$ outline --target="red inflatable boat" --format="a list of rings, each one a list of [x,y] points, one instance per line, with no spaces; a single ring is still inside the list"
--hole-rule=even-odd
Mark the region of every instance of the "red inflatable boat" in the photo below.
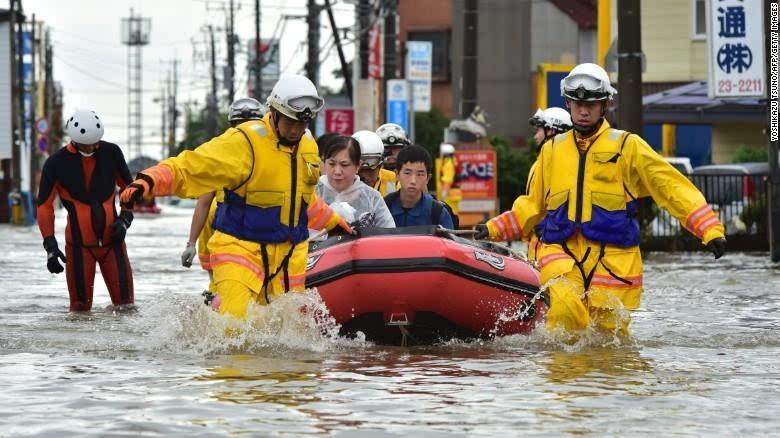
[[[539,291],[539,273],[526,262],[515,257],[504,247],[486,242],[477,242],[458,237],[440,228],[424,226],[393,229],[362,230],[359,237],[337,236],[321,242],[311,242],[307,265],[306,287],[316,287],[331,315],[341,327],[341,335],[351,337],[362,331],[368,340],[385,345],[425,345],[453,339],[487,338],[529,332],[544,318],[548,305],[548,297]]]

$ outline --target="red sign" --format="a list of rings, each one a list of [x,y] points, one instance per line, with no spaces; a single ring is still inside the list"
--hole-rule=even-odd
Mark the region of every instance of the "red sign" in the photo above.
[[[374,78],[382,78],[382,66],[381,35],[380,26],[377,24],[370,28],[368,37],[369,39],[369,49],[368,72],[368,76]]]
[[[337,133],[349,136],[354,133],[354,110],[351,108],[329,108],[325,110],[325,132],[330,132]]]
[[[496,155],[495,150],[456,150],[457,171],[460,177],[458,185],[462,192],[463,199],[488,199],[495,200],[497,191],[497,180]]]

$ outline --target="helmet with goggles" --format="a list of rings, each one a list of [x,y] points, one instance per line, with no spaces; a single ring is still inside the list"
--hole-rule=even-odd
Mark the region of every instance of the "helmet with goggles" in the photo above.
[[[569,112],[562,108],[558,107],[550,107],[544,111],[544,128],[551,129],[558,133],[562,133],[572,129],[572,121]]]
[[[560,83],[561,95],[565,98],[576,101],[596,101],[611,100],[617,92],[610,84],[609,76],[603,68],[593,63],[583,63],[575,67]]]
[[[366,130],[362,130],[354,133],[352,137],[359,142],[361,153],[361,168],[366,169],[373,170],[382,165],[384,161],[384,146],[380,136],[374,132]]]
[[[231,105],[229,110],[228,121],[231,123],[249,120],[260,120],[267,111],[260,102],[253,98],[241,98],[234,101]]]
[[[409,145],[409,141],[404,130],[401,126],[394,123],[387,123],[380,126],[376,131],[376,133],[380,138],[385,147],[401,147]]]
[[[309,123],[324,107],[324,99],[318,95],[316,88],[312,82],[303,75],[293,74],[283,74],[272,90],[267,101],[267,106],[289,118],[299,121]]]
[[[537,108],[537,109],[534,115],[530,118],[529,118],[528,122],[532,127],[539,128],[544,126],[544,112],[541,108]]]

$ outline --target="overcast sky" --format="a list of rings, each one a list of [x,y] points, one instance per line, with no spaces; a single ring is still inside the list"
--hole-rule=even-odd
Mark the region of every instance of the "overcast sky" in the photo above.
[[[121,44],[120,33],[121,18],[129,16],[131,6],[136,14],[151,18],[150,45],[143,47],[143,132],[145,153],[156,158],[160,155],[161,108],[159,103],[154,103],[174,57],[179,59],[179,102],[196,101],[202,104],[210,85],[205,26],[209,24],[220,28],[216,44],[218,71],[226,64],[225,22],[227,0],[83,0],[73,1],[51,0],[23,0],[24,13],[29,17],[34,12],[37,21],[43,21],[50,27],[54,58],[54,76],[64,87],[64,117],[78,107],[92,108],[105,120],[106,128],[105,139],[125,147],[127,137],[127,47]],[[241,42],[236,61],[236,98],[246,94],[246,40],[254,38],[254,0],[236,0],[235,27]],[[307,27],[303,20],[289,20],[281,37],[281,70],[296,73],[302,71],[306,58]],[[271,37],[283,14],[306,14],[306,0],[261,0],[261,32],[263,38]],[[324,12],[321,16],[322,29],[320,47],[331,47],[321,67],[321,84],[337,86],[331,72],[340,66],[335,48],[328,44],[331,34],[327,16]],[[337,27],[347,27],[354,23],[353,5],[333,0]],[[347,44],[345,50],[348,60],[352,58],[353,44]],[[178,131],[183,132],[183,116]]]

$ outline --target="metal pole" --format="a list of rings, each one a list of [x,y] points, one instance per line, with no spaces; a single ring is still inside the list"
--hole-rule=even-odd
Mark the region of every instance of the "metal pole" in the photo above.
[[[370,49],[369,46],[369,36],[370,14],[371,8],[368,0],[359,0],[358,6],[359,22],[358,28],[359,48],[360,69],[359,74],[361,79],[368,79],[368,61]]]
[[[227,29],[228,70],[228,77],[227,81],[228,85],[228,104],[232,102],[234,97],[234,74],[235,68],[234,61],[235,63],[234,44],[234,0],[230,0],[229,9],[229,21]]]
[[[477,68],[478,34],[477,30],[478,22],[478,11],[477,0],[465,0],[464,9],[464,30],[462,72],[462,87],[461,110],[461,117],[465,119],[470,115],[477,103]]]
[[[316,4],[315,0],[308,0],[307,5],[308,11],[306,20],[308,27],[307,49],[308,59],[306,65],[306,72],[307,76],[317,88],[319,85],[318,81],[319,77],[319,51],[320,29],[320,7]]]
[[[351,104],[353,103],[352,82],[341,43],[337,27],[336,26],[330,2],[330,0],[325,0],[325,5],[330,23],[338,53],[341,66],[342,74],[344,78],[347,91],[347,95]]]
[[[253,97],[258,100],[262,100],[262,69],[264,64],[261,50],[262,46],[260,28],[261,30],[261,17],[260,0],[255,0],[255,53],[254,74],[254,88]]]
[[[396,78],[397,60],[396,42],[397,44],[396,32],[397,0],[390,0],[386,5],[386,12],[384,26],[384,81],[381,93],[384,97],[380,112],[385,113],[387,105],[387,81]],[[387,120],[387,114],[382,118]]]
[[[24,135],[24,86],[23,63],[23,53],[24,49],[23,44],[22,26],[24,17],[22,17],[22,21],[16,21],[17,15],[21,15],[22,9],[20,1],[12,1],[11,4],[16,3],[17,7],[16,11],[12,14],[14,26],[11,31],[16,32],[16,50],[15,55],[16,63],[18,103],[17,116],[17,129],[15,133],[14,140],[15,159],[14,163],[13,176],[14,189],[18,192],[22,191],[21,182],[21,148],[25,146]]]
[[[778,54],[780,42],[780,24],[778,20],[778,14],[780,7],[777,0],[767,2],[764,10],[765,30],[765,50],[766,75],[768,84],[767,89],[767,107],[769,142],[769,159],[770,175],[768,184],[769,188],[768,194],[769,198],[768,210],[769,220],[768,226],[770,245],[770,257],[773,262],[780,262],[780,163],[778,163],[778,157],[780,145],[780,137],[778,117],[780,110],[780,85],[778,81]]]
[[[37,192],[35,185],[36,177],[38,170],[37,144],[36,140],[37,134],[34,124],[36,119],[37,87],[36,80],[36,66],[35,68],[37,47],[36,38],[36,21],[35,14],[32,14],[31,19],[30,42],[31,40],[31,70],[30,75],[31,79],[29,93],[31,97],[31,107],[28,121],[30,128],[30,133],[28,151],[30,154],[30,194]]]
[[[212,84],[210,97],[207,103],[209,115],[208,135],[211,139],[217,135],[217,128],[218,124],[217,119],[217,90],[216,67],[215,47],[215,43],[213,27],[210,24],[208,27],[210,35],[211,59],[211,80]]]
[[[620,128],[627,131],[637,133],[642,132],[643,127],[642,104],[642,64],[641,39],[640,0],[619,0],[618,5],[618,96],[619,100],[618,109]]]
[[[169,128],[170,134],[168,148],[168,156],[172,156],[176,155],[176,139],[177,117],[177,103],[178,81],[178,68],[177,70],[178,60],[174,58],[173,65],[172,92],[170,106],[170,124]]]

